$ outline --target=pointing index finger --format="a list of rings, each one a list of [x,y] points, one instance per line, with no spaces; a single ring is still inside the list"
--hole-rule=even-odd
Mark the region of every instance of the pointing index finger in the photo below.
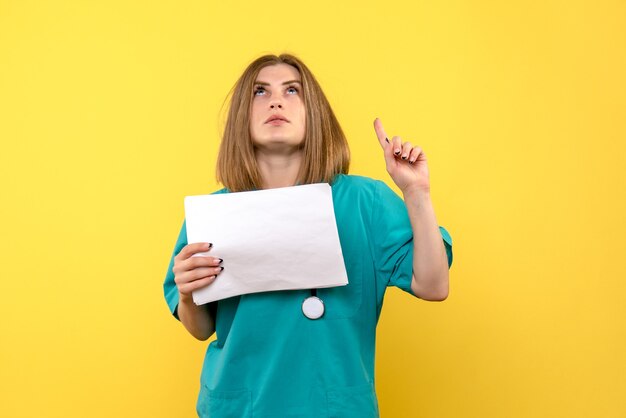
[[[382,123],[378,117],[374,121],[374,128],[376,132],[379,142],[384,151],[388,144],[388,138],[384,130]]]

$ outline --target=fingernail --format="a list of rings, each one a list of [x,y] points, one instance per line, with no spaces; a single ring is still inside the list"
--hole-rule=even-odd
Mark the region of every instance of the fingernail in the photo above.
[[[407,159],[407,156],[402,156],[402,159],[405,160]]]
[[[221,269],[222,272],[224,269],[224,267],[223,266],[220,267]]]
[[[208,243],[208,247],[209,249],[214,245],[212,243]]]
[[[387,138],[386,137],[386,142],[389,143],[389,139]]]
[[[394,153],[395,155],[399,155],[400,153],[399,149],[398,151],[397,149]]]
[[[219,258],[219,263],[222,263],[223,261],[223,259]]]

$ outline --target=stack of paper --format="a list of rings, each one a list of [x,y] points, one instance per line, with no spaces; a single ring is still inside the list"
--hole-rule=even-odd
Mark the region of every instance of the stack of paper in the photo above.
[[[324,183],[246,192],[185,197],[185,211],[188,243],[212,242],[212,250],[196,255],[222,258],[224,269],[213,283],[193,293],[194,302],[199,305],[233,296],[265,291],[320,288],[346,285],[348,281],[336,224],[330,184]]]

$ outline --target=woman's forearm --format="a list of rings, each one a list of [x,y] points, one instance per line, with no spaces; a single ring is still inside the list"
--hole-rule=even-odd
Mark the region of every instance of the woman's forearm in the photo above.
[[[404,198],[412,227],[414,240],[413,271],[412,291],[421,299],[439,301],[446,299],[449,291],[449,273],[445,248],[434,212],[429,192],[424,191],[405,193]]]
[[[214,319],[211,315],[208,308],[209,304],[199,305],[199,306],[194,303],[192,297],[179,294],[178,317],[188,331],[196,338],[203,341],[208,339],[215,332],[215,326]]]

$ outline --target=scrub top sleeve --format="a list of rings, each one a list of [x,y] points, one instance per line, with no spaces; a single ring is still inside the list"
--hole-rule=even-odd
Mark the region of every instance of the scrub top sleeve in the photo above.
[[[413,268],[412,264],[413,258],[413,234],[406,206],[400,197],[382,181],[377,180],[373,204],[371,229],[372,233],[374,264],[376,268],[376,278],[380,291],[389,286],[395,286],[413,295],[411,285]]]
[[[451,236],[447,230],[443,227],[439,225],[439,229],[443,239],[447,257],[448,263],[448,267],[450,268],[452,264],[453,258],[452,244],[452,240]]]
[[[170,311],[176,319],[180,320],[178,316],[177,309],[179,301],[179,295],[177,287],[174,280],[175,276],[173,272],[174,260],[175,257],[187,244],[186,221],[184,221],[174,248],[167,271],[163,287],[164,287],[164,295]]]
[[[163,286],[165,298],[171,313],[176,319],[181,320],[178,316],[177,309],[179,301],[179,295],[177,287],[174,280],[175,276],[173,272],[174,260],[175,257],[188,243],[186,228],[186,220],[184,220],[170,260]],[[211,302],[208,307],[214,319],[215,318],[217,306],[217,302]],[[210,194],[221,194],[228,193],[228,189],[223,188]]]

